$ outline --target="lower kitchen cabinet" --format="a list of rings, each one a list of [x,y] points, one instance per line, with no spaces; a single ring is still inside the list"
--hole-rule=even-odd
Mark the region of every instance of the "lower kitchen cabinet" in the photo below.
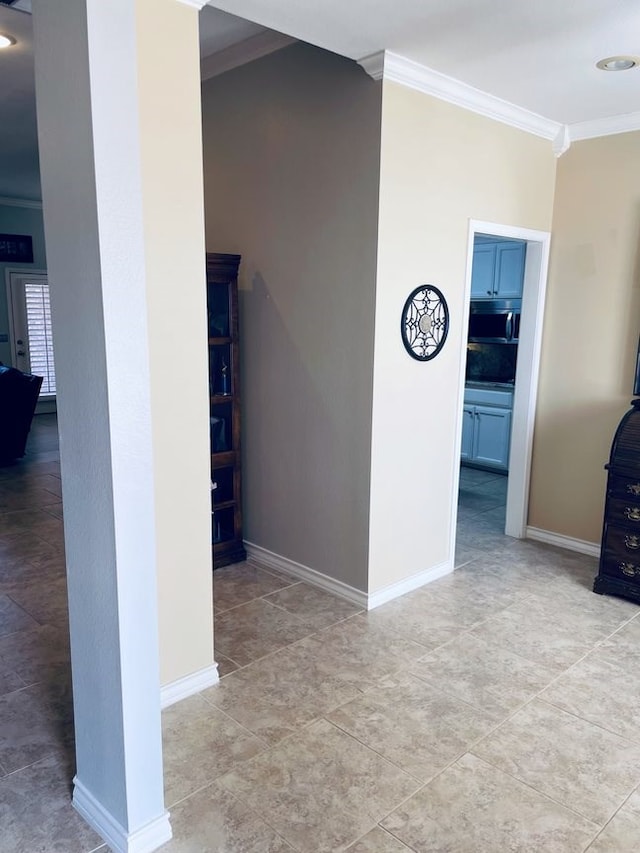
[[[501,470],[508,470],[511,424],[511,409],[493,406],[470,405],[466,402],[464,406],[461,457],[462,461]]]

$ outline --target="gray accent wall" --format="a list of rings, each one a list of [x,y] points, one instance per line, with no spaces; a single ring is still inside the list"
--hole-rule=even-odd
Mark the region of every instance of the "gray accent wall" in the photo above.
[[[380,156],[381,88],[353,62],[308,45],[297,44],[203,83],[203,100],[206,236],[208,251],[241,253],[240,290],[243,420],[244,535],[249,542],[366,592],[368,584],[369,490],[370,481],[372,385]]]

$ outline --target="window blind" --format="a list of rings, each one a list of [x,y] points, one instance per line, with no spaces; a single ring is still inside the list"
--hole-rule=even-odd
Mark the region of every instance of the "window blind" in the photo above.
[[[32,373],[43,377],[41,395],[55,395],[56,389],[50,304],[48,283],[25,280],[24,284],[25,292],[25,303],[29,349],[30,368]]]

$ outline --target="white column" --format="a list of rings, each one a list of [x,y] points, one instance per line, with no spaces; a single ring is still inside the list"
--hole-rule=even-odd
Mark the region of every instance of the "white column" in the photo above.
[[[141,28],[154,22],[139,18],[152,4],[129,0],[34,0],[37,108],[49,278],[51,286],[64,500],[77,763],[73,803],[116,851],[152,850],[171,837],[168,813],[164,809],[161,747],[157,561],[159,481],[166,483],[165,469],[180,464],[180,449],[169,459],[153,453],[154,422],[162,418],[158,400],[153,400],[150,355],[153,335],[152,284],[148,279],[149,236],[145,228],[140,126],[139,37]],[[206,421],[196,427],[195,452],[186,447],[189,470],[204,468],[193,489],[200,541],[208,543],[208,459]],[[183,423],[206,410],[205,316],[202,312],[202,351],[190,397],[179,395]],[[202,586],[194,591],[195,620],[211,628],[211,602],[201,604]],[[200,312],[204,299],[202,280],[191,283],[192,314]],[[197,52],[197,10],[182,7],[191,20]],[[212,639],[205,653],[198,649],[194,659],[212,662]],[[156,216],[175,215],[170,198]],[[191,670],[189,659],[173,668],[180,676]],[[198,234],[194,246],[202,258],[204,238]],[[156,5],[160,15],[174,0],[162,0]],[[210,566],[200,565],[200,576],[207,574],[210,591]],[[202,191],[188,203],[202,207]],[[167,388],[166,409],[175,405]],[[145,97],[161,99],[161,93],[145,92]],[[180,513],[174,536],[181,537]]]

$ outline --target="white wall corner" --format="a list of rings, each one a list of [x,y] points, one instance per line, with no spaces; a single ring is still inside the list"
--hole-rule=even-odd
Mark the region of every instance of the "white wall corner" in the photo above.
[[[162,686],[160,693],[161,708],[164,709],[182,700],[200,692],[219,682],[218,664],[214,662],[211,666],[209,666]]]
[[[202,58],[201,63],[201,80],[206,80],[275,52],[296,42],[296,38],[277,32],[266,30],[228,47]]]
[[[244,540],[248,561],[268,570],[272,569],[291,576],[299,581],[303,581],[339,596],[366,610],[371,610],[385,603],[401,596],[452,572],[454,568],[453,560],[449,560],[439,565],[418,572],[400,581],[368,594],[322,573]]]
[[[316,570],[282,556],[245,540],[244,542],[248,561],[269,570],[270,569],[286,574],[299,581],[307,582],[328,592],[339,596],[367,610],[368,597],[365,592]]]
[[[379,606],[415,590],[451,573],[454,569],[454,560],[448,560],[438,565],[418,572],[400,581],[385,587],[368,595],[367,610],[372,610]]]
[[[384,78],[385,58],[386,51],[380,51],[357,60],[358,63],[370,77],[375,80],[380,80]]]
[[[571,144],[571,133],[568,125],[562,125],[553,140],[552,147],[554,153],[557,158],[561,157],[569,148]]]
[[[75,776],[74,781],[73,806],[83,818],[105,841],[114,853],[151,853],[172,838],[172,832],[169,812],[165,810],[162,814],[145,826],[132,833],[127,832],[121,825],[87,789]]]

